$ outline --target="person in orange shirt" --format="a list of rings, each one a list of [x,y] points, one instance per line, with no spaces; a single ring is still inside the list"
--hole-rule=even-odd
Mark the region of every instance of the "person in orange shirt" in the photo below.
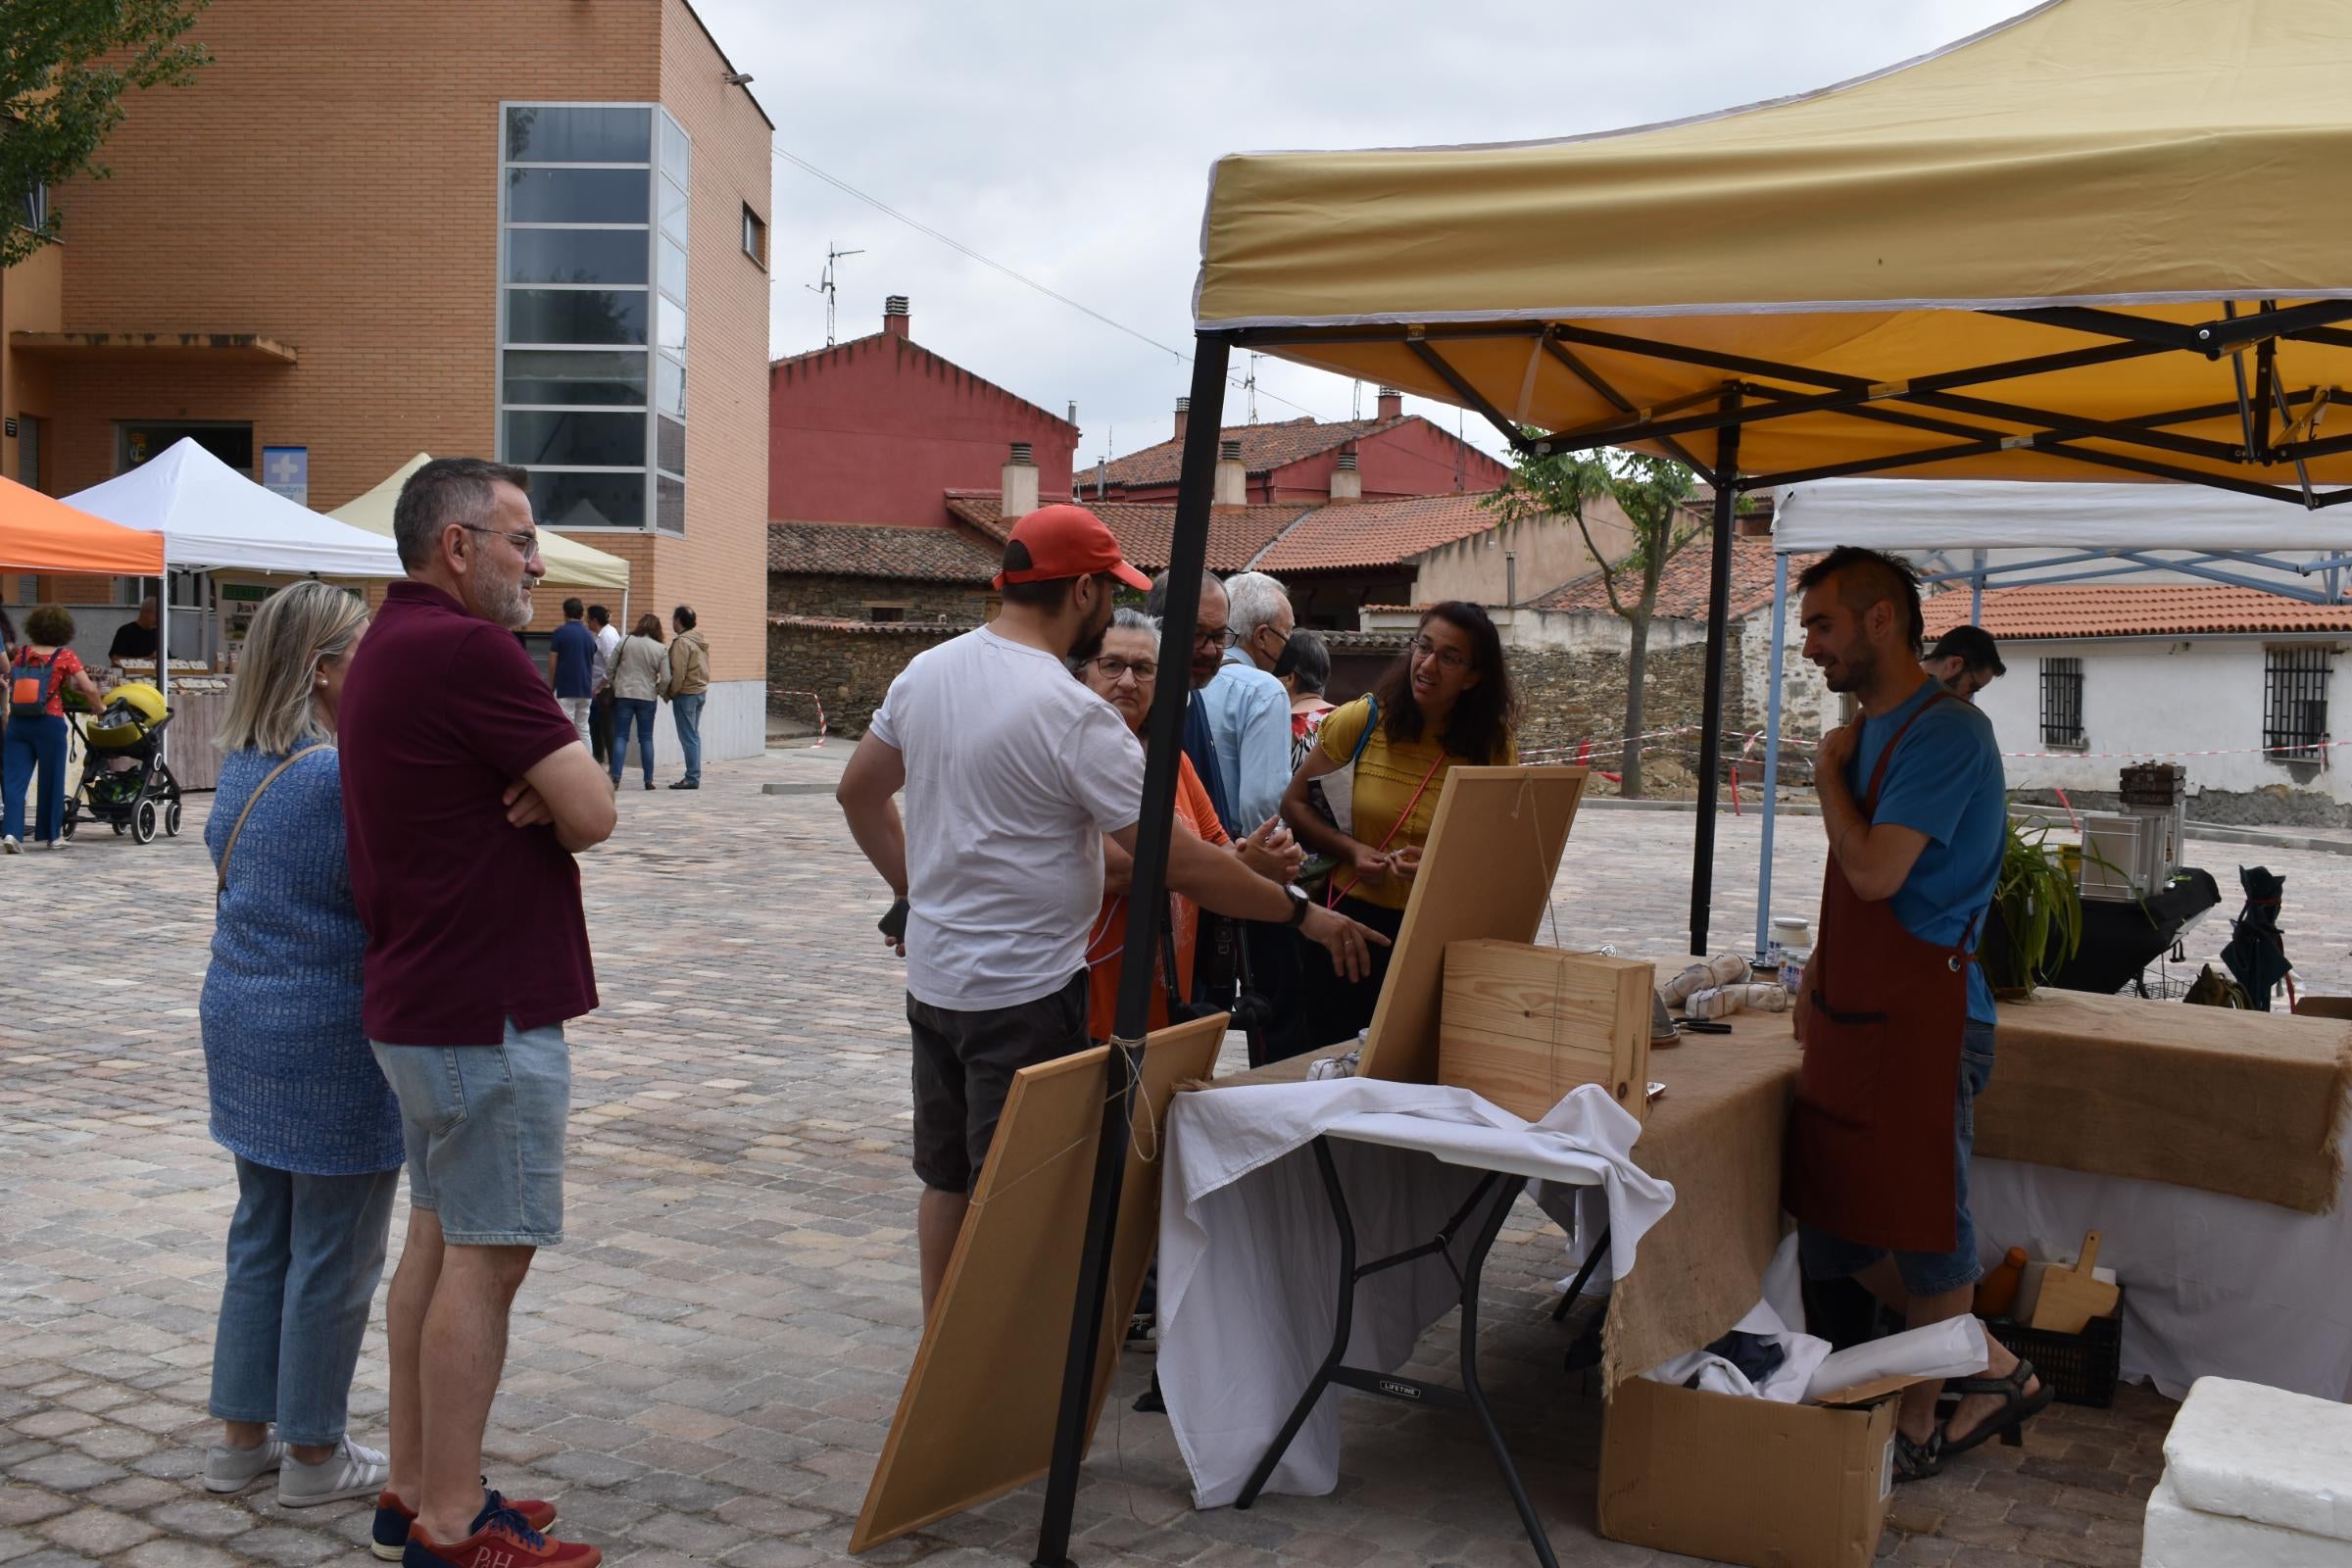
[[[1140,743],[1155,691],[1158,654],[1158,623],[1139,611],[1123,607],[1116,611],[1096,656],[1072,662],[1079,678],[1117,709]],[[1110,1039],[1127,933],[1132,858],[1114,842],[1105,838],[1105,897],[1089,938],[1089,1036],[1098,1041]],[[1181,758],[1175,810],[1179,825],[1211,845],[1228,847],[1252,871],[1276,883],[1290,883],[1304,855],[1278,819],[1270,818],[1238,844],[1231,842],[1190,759]],[[1172,883],[1168,922],[1171,940],[1163,939],[1159,954],[1174,950],[1176,994],[1189,997],[1200,907]],[[1170,1023],[1165,957],[1156,957],[1149,1026],[1156,1031]]]

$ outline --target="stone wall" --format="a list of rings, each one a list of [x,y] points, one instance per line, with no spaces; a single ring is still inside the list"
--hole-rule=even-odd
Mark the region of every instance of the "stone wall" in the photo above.
[[[821,703],[829,729],[836,734],[861,734],[892,681],[916,655],[968,629],[967,625],[889,624],[850,628],[803,619],[789,619],[768,629],[768,699],[769,712],[805,721],[816,718],[808,694]]]
[[[1576,747],[1588,739],[1594,743],[1593,765],[1613,769],[1624,729],[1627,677],[1627,658],[1617,651],[1519,650],[1510,656],[1524,710],[1522,750]],[[1693,778],[1699,752],[1698,725],[1703,714],[1705,657],[1703,645],[1652,650],[1645,659],[1643,731],[1692,726],[1692,733],[1661,737],[1644,748],[1646,793],[1671,793]],[[1727,671],[1726,711],[1736,715],[1741,709],[1740,671],[1735,662]]]
[[[903,621],[953,624],[960,628],[976,625],[989,616],[996,595],[986,585],[770,571],[767,580],[767,607],[769,615],[790,615],[869,621],[869,605],[904,606]]]

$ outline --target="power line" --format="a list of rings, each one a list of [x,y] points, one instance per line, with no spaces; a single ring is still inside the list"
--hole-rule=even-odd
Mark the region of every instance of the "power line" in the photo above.
[[[987,256],[779,146],[772,146],[773,155],[836,189],[1014,281],[1188,365],[1192,363],[1192,356],[1180,349],[1157,340]],[[1321,421],[1323,416],[1315,410],[1267,390],[1263,395]],[[1226,380],[1236,388],[1246,388],[1245,380],[1229,373]]]

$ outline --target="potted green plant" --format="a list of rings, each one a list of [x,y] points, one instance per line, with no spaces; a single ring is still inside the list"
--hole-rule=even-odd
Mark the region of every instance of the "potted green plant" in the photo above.
[[[2083,928],[2080,893],[2067,868],[2061,847],[2048,844],[2053,825],[2039,816],[2021,821],[2013,816],[2007,821],[2003,858],[1981,956],[1996,998],[2015,1001],[2030,999],[2037,982],[2071,959],[2080,948]]]

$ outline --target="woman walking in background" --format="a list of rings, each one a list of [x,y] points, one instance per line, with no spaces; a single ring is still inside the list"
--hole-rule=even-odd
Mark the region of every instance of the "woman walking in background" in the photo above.
[[[233,1494],[275,1470],[278,1502],[294,1508],[374,1494],[389,1477],[386,1455],[352,1443],[345,1432],[349,1392],[382,1263],[404,1149],[398,1108],[362,1030],[362,960],[366,940],[349,884],[334,724],[344,675],[368,621],[362,601],[322,583],[305,581],[268,599],[254,618],[219,740],[223,761],[205,838],[217,866],[217,921],[200,1008],[214,1139],[234,1154],[240,1196],[227,1237],[227,1272],[216,1338],[210,1411],[225,1428],[204,1460],[207,1490]]]
[[[1484,609],[1456,600],[1432,606],[1403,656],[1384,674],[1371,694],[1324,714],[1311,748],[1284,795],[1284,815],[1303,845],[1336,860],[1329,886],[1339,911],[1393,938],[1398,931],[1447,770],[1456,765],[1513,763],[1518,707],[1497,631]],[[1374,947],[1371,973],[1359,983],[1339,979],[1325,966],[1308,963],[1308,1019],[1317,1046],[1350,1038],[1369,1024],[1387,969],[1390,948]],[[1348,831],[1339,830],[1310,805],[1309,785],[1344,768],[1352,773]]]
[[[38,775],[34,834],[54,851],[66,847],[63,829],[68,755],[68,729],[63,703],[69,688],[81,697],[94,713],[104,707],[102,695],[70,646],[75,630],[71,614],[52,603],[38,607],[26,616],[23,643],[9,655],[7,708],[10,721],[0,742],[0,849],[11,855],[20,853],[24,835],[24,798]]]
[[[611,683],[614,698],[613,739],[610,754],[610,774],[616,791],[624,769],[632,725],[639,739],[644,790],[654,790],[654,718],[658,697],[667,678],[667,657],[663,646],[662,621],[656,613],[642,613],[632,634],[623,639],[615,655]]]

